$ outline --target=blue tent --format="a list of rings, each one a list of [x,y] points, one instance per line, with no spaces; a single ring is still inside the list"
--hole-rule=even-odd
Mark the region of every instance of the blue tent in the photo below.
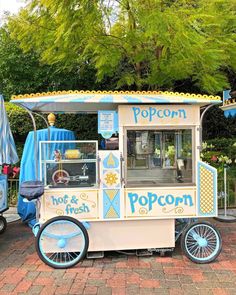
[[[32,180],[36,180],[36,174],[35,165],[36,165],[34,149],[34,131],[30,131],[28,135],[25,144],[24,148],[21,162],[20,179],[20,183],[25,181]],[[32,227],[35,223],[35,218],[36,212],[34,203],[31,202],[29,203],[24,202],[22,197],[20,195],[18,198],[18,212],[23,222],[27,222]],[[75,140],[74,132],[64,129],[59,129],[54,127],[50,127],[50,141],[69,140]],[[37,143],[39,149],[39,142],[48,140],[48,129],[43,129],[41,130],[37,130]],[[52,148],[54,151],[58,148],[56,144]],[[38,152],[38,163],[40,163],[39,154]],[[39,164],[38,166],[38,176],[39,174]]]

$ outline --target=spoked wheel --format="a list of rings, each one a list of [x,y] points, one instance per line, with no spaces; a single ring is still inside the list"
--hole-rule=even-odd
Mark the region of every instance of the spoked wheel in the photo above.
[[[200,264],[212,262],[217,258],[221,251],[222,247],[222,241],[221,236],[218,230],[214,226],[209,223],[205,222],[197,222],[190,225],[183,233],[181,237],[181,247],[187,257],[191,260],[196,263],[200,263]]]
[[[0,216],[0,233],[1,235],[4,231],[5,233],[6,227],[7,229],[7,224],[6,219],[2,216]]]
[[[40,229],[37,235],[36,240],[36,249],[39,256],[43,262],[50,266],[54,268],[68,268],[74,266],[84,258],[87,252],[89,244],[89,240],[87,231],[81,222],[73,218],[66,216],[59,216],[51,219],[46,222]]]
[[[70,179],[69,173],[65,170],[57,170],[53,173],[52,178],[53,183],[58,184],[68,184],[69,182],[69,177]]]

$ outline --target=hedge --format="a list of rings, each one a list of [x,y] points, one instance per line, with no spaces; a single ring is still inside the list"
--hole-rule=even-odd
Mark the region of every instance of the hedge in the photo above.
[[[97,130],[97,116],[89,114],[90,115],[76,114],[67,114],[61,115],[57,115],[55,126],[59,128],[63,128],[74,131],[79,139],[98,139]],[[29,131],[33,130],[33,127],[31,119],[27,112],[23,109],[10,103],[5,103],[8,116],[13,135],[15,136],[16,140],[25,140],[26,137]],[[36,115],[35,117],[36,119],[37,129],[47,128],[43,119]],[[48,115],[44,115],[46,119]]]
[[[236,137],[232,138],[217,138],[209,140],[207,140],[208,148],[209,151],[213,151],[211,152],[214,153],[214,151],[219,154],[227,155],[228,158],[232,159],[233,162],[235,162],[236,158]],[[213,146],[211,149],[210,146]]]

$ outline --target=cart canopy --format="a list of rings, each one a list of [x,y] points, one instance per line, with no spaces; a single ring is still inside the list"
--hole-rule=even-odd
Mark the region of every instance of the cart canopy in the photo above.
[[[59,91],[57,92],[53,92],[30,94],[13,96],[11,102],[15,104],[36,112],[71,113],[78,113],[82,112],[91,113],[95,113],[99,110],[116,110],[118,105],[125,104],[197,104],[201,106],[212,104],[221,104],[221,100],[220,96],[212,96],[180,93],[176,92],[148,91],[93,91]]]

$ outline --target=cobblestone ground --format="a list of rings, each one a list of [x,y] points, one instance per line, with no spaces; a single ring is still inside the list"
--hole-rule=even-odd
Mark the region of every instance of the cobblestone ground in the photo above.
[[[180,246],[176,246],[175,250],[172,257],[162,257],[156,256],[138,258],[135,256],[126,256],[114,253],[107,255],[104,259],[86,260],[74,268],[66,270],[55,270],[43,264],[39,259],[35,251],[34,244],[34,239],[32,235],[31,230],[19,222],[10,224],[6,232],[0,236],[0,294],[97,294],[101,295],[118,294],[169,294],[173,295],[188,294],[214,294],[218,295],[231,294],[236,294],[236,223],[233,224],[221,223],[211,220],[220,229],[223,239],[223,250],[220,256],[216,262],[206,265],[200,265],[190,262],[187,258],[182,255]]]

